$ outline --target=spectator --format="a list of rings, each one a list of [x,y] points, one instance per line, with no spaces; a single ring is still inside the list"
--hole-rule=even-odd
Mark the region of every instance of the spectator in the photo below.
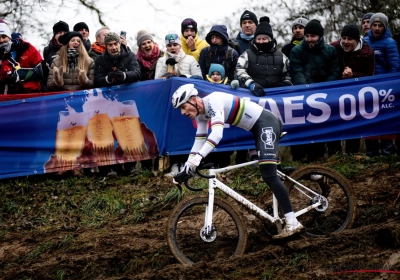
[[[88,55],[83,43],[83,37],[80,32],[72,31],[73,32],[68,32],[59,37],[59,41],[63,46],[58,52],[58,56],[53,60],[47,82],[48,89],[52,91],[69,91],[93,88],[94,82],[94,69],[95,65],[93,60]]]
[[[308,23],[308,19],[304,16],[301,16],[293,21],[291,25],[292,26],[292,30],[293,36],[291,42],[287,44],[282,48],[282,51],[289,59],[290,55],[290,51],[297,45],[301,43],[304,37],[304,29],[307,23]]]
[[[292,85],[288,73],[288,68],[289,62],[287,57],[279,50],[277,50],[277,45],[276,41],[273,37],[272,29],[269,23],[269,18],[265,16],[260,18],[260,24],[257,26],[254,39],[250,44],[250,48],[245,51],[240,57],[237,63],[236,68],[235,77],[243,87],[249,88],[252,93],[256,96],[264,96],[265,92],[264,89],[286,85]]]
[[[176,34],[169,34],[165,36],[166,51],[166,55],[162,57],[157,61],[155,78],[168,78],[174,76],[178,76],[182,77],[191,78],[202,79],[201,75],[202,76],[199,64],[193,56],[187,54],[182,50],[180,37]]]
[[[155,76],[155,72],[156,64],[159,58],[163,57],[165,53],[159,49],[158,44],[154,42],[152,35],[143,30],[140,30],[137,35],[137,42],[138,50],[136,55],[140,66],[141,76],[141,81],[152,80]]]
[[[15,94],[41,92],[42,90],[41,82],[43,78],[42,67],[41,68],[42,57],[35,47],[28,42],[24,41],[18,32],[11,34],[11,30],[7,23],[0,19],[0,92],[3,94]],[[30,74],[27,75],[27,69],[19,69],[21,68],[29,68]]]
[[[240,45],[241,54],[245,52],[248,49],[250,45],[250,41],[253,40],[255,31],[258,24],[257,16],[252,12],[247,10],[245,10],[242,14],[240,18],[240,25],[241,29],[237,35],[235,41],[239,43]]]
[[[69,26],[66,22],[62,21],[60,21],[53,25],[53,36],[49,43],[49,45],[44,48],[43,53],[44,64],[45,64],[43,68],[44,77],[44,81],[46,82],[48,77],[49,71],[49,69],[52,63],[54,58],[57,56],[57,52],[61,49],[62,45],[59,41],[59,37],[67,32],[69,32]]]
[[[213,64],[215,63],[211,64],[209,71],[206,77],[209,82],[217,84],[227,84],[228,79],[227,78],[225,75],[225,70],[223,66],[219,64]]]
[[[339,79],[340,75],[340,68],[336,50],[330,45],[325,43],[323,38],[324,30],[322,26],[318,20],[313,19],[306,24],[304,32],[305,38],[301,43],[294,47],[290,53],[290,61],[291,79],[292,83],[296,85],[333,81]],[[305,144],[295,148],[295,152],[292,151],[293,160],[298,161],[313,161],[323,157],[325,153],[325,143],[316,143],[314,144]]]
[[[370,29],[365,37],[365,40],[374,51],[375,57],[375,75],[390,73],[394,73],[398,71],[400,62],[399,54],[396,42],[391,36],[391,33],[388,27],[388,18],[382,13],[375,13],[370,19]],[[393,151],[393,141],[394,135],[388,135],[380,137],[380,146],[378,139],[368,138],[366,140],[366,152],[367,156],[379,156],[381,151],[381,155],[390,155]]]
[[[360,36],[359,28],[353,24],[348,24],[341,30],[341,39],[330,44],[336,49],[338,56],[340,65],[341,79],[355,78],[374,75],[375,69],[375,63],[374,52],[370,47]],[[346,141],[346,153],[358,153],[360,146],[360,139],[350,139]],[[341,151],[341,141],[333,141],[328,143],[328,153],[331,155]]]
[[[362,29],[364,36],[363,34],[364,38],[367,34],[367,33],[370,29],[370,19],[374,13],[370,12],[365,14],[364,14],[362,18]]]
[[[78,32],[82,34],[83,42],[83,44],[87,52],[89,52],[91,48],[91,43],[89,39],[89,28],[85,22],[80,22],[74,25],[73,30]]]
[[[229,39],[226,26],[224,25],[214,25],[210,30],[206,37],[206,41],[208,42],[210,46],[205,47],[200,54],[199,62],[202,74],[204,79],[205,79],[208,72],[211,64],[215,63],[223,65],[229,82],[233,80],[235,71],[236,65],[239,55],[236,50],[229,46],[228,43]]]
[[[255,31],[258,24],[257,16],[251,11],[245,10],[242,14],[240,18],[240,25],[241,29],[237,35],[235,42],[239,43],[240,47],[240,55],[244,53],[250,46],[250,42],[253,40]],[[247,162],[248,150],[237,150],[235,160],[237,164]],[[234,88],[240,85],[237,80],[231,82],[231,86]]]
[[[201,50],[207,46],[208,46],[208,43],[204,40],[199,38],[198,35],[197,22],[191,18],[187,18],[182,21],[181,26],[181,31],[182,33],[180,37],[182,45],[181,44],[182,50],[188,55],[192,55],[198,62],[200,54]]]
[[[101,55],[105,52],[106,47],[104,41],[105,36],[110,32],[110,31],[108,27],[103,27],[98,30],[97,30],[95,35],[96,41],[91,45],[91,49],[88,53],[91,58],[95,61],[96,61],[97,57]]]
[[[139,64],[135,54],[127,50],[126,46],[121,44],[121,39],[119,35],[113,32],[108,32],[104,38],[104,43],[106,48],[103,54],[97,57],[95,64],[95,87],[101,87],[131,83],[139,81],[141,76]]]

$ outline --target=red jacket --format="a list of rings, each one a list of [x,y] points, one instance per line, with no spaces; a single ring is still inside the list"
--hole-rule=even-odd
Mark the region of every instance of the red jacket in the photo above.
[[[19,39],[19,44],[15,45],[13,42],[12,51],[16,49],[16,61],[20,64],[21,68],[32,68],[36,66],[43,60],[40,54],[34,46],[29,43],[22,40],[23,39]],[[8,93],[26,93],[41,92],[41,85],[40,81],[29,81],[27,82],[21,82],[14,85],[8,87]],[[0,69],[0,84],[3,84],[3,81],[8,77],[8,73],[15,71],[11,63],[7,59],[7,53],[1,62]]]
[[[340,44],[340,40],[333,42],[330,44],[337,50],[337,54],[339,59],[341,73],[343,73],[344,69],[346,66],[352,69],[353,77],[354,78],[374,75],[375,71],[375,61],[374,52],[370,46],[365,42],[363,42],[362,48],[356,51],[348,52],[344,52],[344,51]]]

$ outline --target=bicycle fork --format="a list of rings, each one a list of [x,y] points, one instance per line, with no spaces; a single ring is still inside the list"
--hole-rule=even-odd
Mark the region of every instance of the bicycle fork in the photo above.
[[[200,232],[200,236],[203,241],[208,242],[212,242],[216,239],[217,233],[217,231],[215,227],[212,223],[213,210],[214,206],[214,199],[215,193],[213,188],[210,188],[208,194],[208,204],[206,205],[205,214],[204,224],[203,228],[201,228]]]

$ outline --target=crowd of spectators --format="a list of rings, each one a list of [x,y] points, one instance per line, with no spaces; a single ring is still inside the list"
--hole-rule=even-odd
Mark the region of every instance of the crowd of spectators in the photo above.
[[[329,43],[324,41],[324,28],[320,21],[302,16],[297,18],[290,23],[293,35],[292,40],[279,49],[268,16],[258,18],[253,12],[245,10],[240,17],[240,30],[235,39],[229,39],[227,27],[223,25],[213,25],[204,39],[199,38],[197,23],[193,18],[185,18],[181,24],[181,33],[171,33],[165,35],[166,50],[161,50],[149,31],[139,30],[136,39],[138,49],[135,54],[129,47],[124,34],[116,34],[105,26],[95,32],[95,42],[91,43],[89,39],[89,26],[84,22],[77,22],[71,31],[67,22],[62,21],[56,22],[53,27],[53,36],[41,55],[32,44],[23,40],[23,35],[12,31],[4,20],[0,20],[0,94],[13,94],[67,91],[124,84],[162,78],[166,79],[176,76],[191,79],[203,79],[215,84],[223,84],[230,85],[232,89],[247,88],[250,94],[257,96],[264,96],[269,88],[331,81],[390,73],[400,71],[399,48],[400,33],[392,35],[388,26],[388,18],[383,13],[367,13],[360,18],[360,24],[347,24],[342,28],[339,40]],[[300,145],[291,147],[293,160],[304,161],[313,161],[342,151],[342,140],[333,142]],[[368,156],[388,155],[394,152],[393,136],[366,138],[366,152]],[[345,151],[349,153],[357,153],[360,149],[360,139],[351,139],[346,142]],[[236,162],[241,163],[256,156],[255,151],[236,151]],[[218,164],[223,166],[230,164],[231,152],[215,157]],[[177,156],[175,162],[173,172],[177,172],[180,163],[186,160]],[[151,168],[151,162],[145,160],[142,167]],[[30,69],[30,75],[26,75],[20,68]]]

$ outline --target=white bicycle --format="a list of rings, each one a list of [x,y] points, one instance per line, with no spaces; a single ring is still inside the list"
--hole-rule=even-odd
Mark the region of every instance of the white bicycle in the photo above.
[[[282,230],[284,219],[276,199],[272,194],[272,211],[265,211],[217,179],[217,174],[259,163],[258,160],[218,169],[210,169],[204,166],[197,169],[196,173],[201,177],[208,179],[208,194],[192,196],[180,202],[174,209],[167,222],[167,240],[172,253],[181,264],[188,265],[201,261],[213,261],[220,258],[227,258],[233,255],[240,255],[245,252],[247,243],[247,226],[242,214],[237,210],[236,205],[224,198],[215,197],[215,189],[219,189],[263,221],[275,224],[278,233]],[[321,236],[332,233],[337,233],[352,226],[356,213],[356,205],[353,191],[348,182],[341,174],[334,170],[323,166],[305,166],[296,170],[289,176],[278,170],[278,175],[288,189],[295,214],[305,228],[305,234],[312,236]],[[202,188],[194,188],[188,184],[188,179],[192,177],[185,174],[180,178],[175,178],[178,183],[183,183],[189,189],[195,191],[202,191]],[[202,174],[201,169],[208,169],[208,175]]]

